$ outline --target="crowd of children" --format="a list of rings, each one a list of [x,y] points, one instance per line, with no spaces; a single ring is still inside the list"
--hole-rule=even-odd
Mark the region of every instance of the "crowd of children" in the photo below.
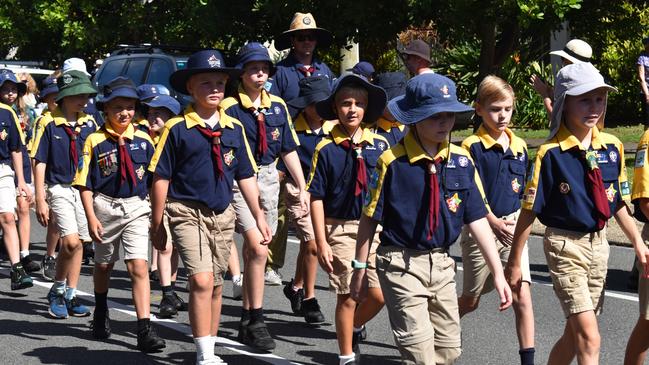
[[[218,50],[206,49],[190,55],[185,68],[172,73],[168,84],[177,92],[193,97],[184,110],[163,84],[137,85],[122,75],[95,89],[80,59],[67,59],[65,68],[45,80],[38,99],[47,107],[37,119],[20,98],[35,91],[9,70],[0,70],[0,223],[11,267],[11,290],[32,287],[30,274],[42,268],[29,254],[29,208],[33,205],[38,222],[47,228],[47,251],[42,263],[43,275],[53,281],[47,297],[49,314],[55,319],[92,315],[92,336],[98,340],[112,336],[108,295],[111,272],[123,249],[137,320],[137,348],[144,352],[162,351],[166,344],[151,324],[150,266],[163,292],[156,316],[167,319],[187,309],[199,365],[225,363],[213,352],[220,320],[224,276],[231,272],[235,297],[241,296],[242,307],[237,340],[258,350],[271,351],[277,346],[264,320],[264,283],[277,281],[285,249],[278,228],[278,206],[283,206],[300,242],[294,278],[282,288],[293,310],[311,325],[326,321],[314,293],[318,263],[327,274],[336,302],[334,321],[341,365],[360,364],[360,344],[366,337],[365,325],[386,306],[393,336],[403,364],[453,364],[462,352],[460,318],[476,309],[482,295],[496,289],[500,311],[513,306],[521,364],[535,364],[534,320],[527,240],[536,217],[547,227],[542,241],[552,282],[566,319],[565,330],[551,350],[548,363],[598,364],[601,339],[596,318],[602,308],[609,250],[605,224],[613,215],[635,248],[639,269],[640,316],[628,343],[625,364],[642,364],[649,346],[649,225],[639,233],[632,218],[649,223],[649,131],[642,136],[636,154],[633,188],[626,179],[623,144],[614,136],[602,131],[609,92],[615,92],[591,63],[578,61],[563,67],[556,77],[551,112],[551,133],[530,164],[526,143],[511,130],[516,94],[506,80],[490,75],[480,82],[473,108],[457,100],[455,82],[430,70],[427,48],[418,40],[402,52],[415,66],[410,80],[398,72],[369,75],[347,73],[335,80],[332,72],[314,56],[314,48],[332,41],[329,32],[316,26],[312,15],[297,13],[289,29],[277,38],[279,48],[293,47],[288,59],[275,66],[265,46],[251,41],[238,51],[236,67],[229,67]],[[75,296],[85,249],[93,246],[95,309],[88,308]],[[458,113],[473,112],[478,129],[458,147],[449,139]],[[448,249],[459,240],[464,268],[461,296],[456,295],[455,263]],[[188,277],[188,304],[174,290],[180,259]],[[101,123],[83,109],[100,92],[94,103],[102,115]],[[241,274],[234,232],[243,235]]]

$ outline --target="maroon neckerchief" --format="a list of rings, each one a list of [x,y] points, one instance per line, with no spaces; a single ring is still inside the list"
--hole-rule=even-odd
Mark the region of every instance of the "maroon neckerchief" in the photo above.
[[[438,173],[438,167],[441,161],[441,156],[432,161],[427,162],[427,176],[428,174],[427,182],[430,195],[429,200],[429,212],[428,217],[429,229],[427,235],[427,240],[432,239],[434,232],[439,224],[440,198],[437,171]]]
[[[136,184],[135,173],[132,160],[128,150],[127,145],[130,144],[131,140],[123,135],[124,134],[120,135],[112,131],[107,128],[103,128],[108,134],[116,139],[118,144],[118,151],[120,174],[120,187],[129,177],[132,187],[135,187]]]
[[[301,66],[297,69],[306,77],[310,77],[315,71],[315,67],[311,66],[308,67],[304,65],[302,66]]]
[[[598,166],[597,159],[597,152],[580,150],[580,156],[586,169],[586,177],[585,179],[586,185],[590,187],[590,195],[595,207],[598,231],[599,230],[603,229],[611,215],[606,192],[604,186],[601,171]]]
[[[222,134],[221,130],[214,131],[209,128],[198,125],[195,128],[212,143],[212,158],[218,180],[223,177],[223,166],[221,154],[221,143],[220,138]]]
[[[265,115],[262,108],[257,109],[254,106],[247,109],[255,117],[257,124],[257,148],[256,152],[260,160],[268,150],[267,136],[266,134],[265,119]]]
[[[367,145],[367,141],[363,141],[359,143],[352,143],[351,139],[345,139],[339,144],[347,151],[351,151],[352,149],[355,153],[355,161],[354,163],[356,167],[356,179],[354,195],[358,196],[367,189],[367,174],[366,165],[362,153],[363,148]]]
[[[63,124],[63,128],[65,132],[68,136],[70,141],[69,149],[69,153],[70,157],[74,164],[75,170],[78,165],[78,161],[79,157],[77,151],[77,145],[76,141],[80,131],[75,128],[74,130],[67,124]]]

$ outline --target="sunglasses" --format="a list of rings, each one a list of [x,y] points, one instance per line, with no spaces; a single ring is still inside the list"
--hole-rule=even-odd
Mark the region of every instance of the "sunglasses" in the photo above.
[[[316,37],[314,35],[310,34],[301,34],[303,35],[298,35],[294,36],[294,39],[299,42],[312,41],[316,41]]]

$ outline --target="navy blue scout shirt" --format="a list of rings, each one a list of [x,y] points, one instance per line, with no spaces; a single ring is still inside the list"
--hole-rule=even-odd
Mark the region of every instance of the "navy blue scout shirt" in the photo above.
[[[73,126],[68,123],[60,108],[58,108],[42,120],[42,132],[37,134],[33,144],[31,153],[33,158],[37,161],[46,164],[45,179],[45,183],[49,185],[58,184],[71,184],[75,176],[78,166],[74,166],[74,162],[70,157],[70,138],[64,129],[63,125],[70,125],[75,131],[79,133],[76,140],[76,145],[79,161],[81,161],[84,143],[88,136],[97,130],[97,125],[92,116],[83,113],[79,113],[77,123]]]
[[[390,146],[396,145],[405,135],[407,131],[406,127],[402,124],[397,121],[390,121],[380,116],[375,125],[372,129],[373,132],[382,136],[388,140]]]
[[[300,144],[297,148],[297,152],[301,165],[305,180],[305,182],[308,178],[314,153],[317,145],[322,139],[330,134],[331,130],[335,124],[330,121],[324,121],[321,128],[316,133],[310,129],[303,113],[300,113],[294,123],[294,129]],[[277,169],[287,174],[287,170],[282,159],[277,164]]]
[[[347,220],[356,220],[360,219],[363,204],[364,194],[355,196],[356,171],[355,166],[355,153],[352,149],[348,151],[339,144],[349,138],[340,125],[335,125],[329,136],[320,141],[315,150],[307,186],[307,190],[313,198],[322,199],[324,208],[325,217]],[[368,142],[362,150],[362,155],[365,161],[368,177],[373,170],[380,155],[389,148],[388,142],[382,137],[364,128],[359,142]]]
[[[11,152],[20,151],[23,145],[22,133],[17,116],[9,106],[0,103],[0,164],[4,164],[9,165],[13,170],[13,165]]]
[[[485,217],[488,212],[482,196],[480,181],[468,152],[455,145],[444,143],[435,158],[442,157],[442,162],[437,165],[437,169],[440,197],[440,205],[438,226],[430,240],[427,239],[430,195],[428,184],[428,165],[432,160],[423,150],[417,142],[413,134],[409,132],[402,141],[381,156],[376,169],[370,177],[370,198],[364,208],[364,214],[374,220],[382,222],[383,230],[380,235],[381,246],[394,246],[418,250],[429,250],[435,248],[447,248],[455,242],[464,225]]]
[[[154,152],[154,146],[148,134],[136,129],[131,123],[123,135],[131,141],[127,146],[135,174],[135,186],[131,188],[131,182],[128,177],[122,184],[120,180],[120,173],[118,143],[114,136],[115,132],[106,123],[99,130],[88,137],[83,150],[83,160],[72,185],[83,186],[94,192],[99,193],[115,198],[127,198],[137,196],[145,200],[151,182],[150,173],[147,169]]]
[[[225,114],[222,108],[219,108],[220,120],[213,130],[221,130],[220,145],[224,176],[220,180],[216,174],[212,156],[212,141],[199,132],[196,126],[206,127],[205,123],[193,110],[191,106],[185,110],[184,115],[170,119],[166,122],[160,139],[148,170],[170,181],[168,197],[176,200],[197,202],[205,205],[218,214],[222,213],[231,203],[233,196],[233,179],[240,180],[254,176],[257,168],[245,137],[243,125],[237,120]]]
[[[551,227],[579,232],[597,232],[597,221],[594,216],[595,208],[590,195],[590,188],[585,186],[585,168],[580,156],[583,147],[578,139],[562,124],[556,136],[539,147],[535,161],[531,168],[530,178],[526,187],[522,208],[533,211],[544,225]],[[625,172],[623,145],[616,137],[593,128],[591,146],[597,153],[597,162],[600,169],[611,213],[616,212],[623,199],[628,199],[630,191]]]
[[[470,136],[463,141],[462,147],[470,153],[481,180],[489,207],[496,217],[503,217],[520,210],[526,178],[528,158],[526,142],[515,135],[508,128],[504,131],[509,137],[510,145],[507,151],[503,151],[502,146],[490,136],[486,128],[482,124],[474,135]]]
[[[299,69],[305,65],[298,62],[292,52],[284,59],[276,64],[277,73],[267,82],[271,85],[270,89],[266,88],[271,94],[276,95],[287,101],[297,98],[299,95],[299,86],[298,81],[306,77]],[[328,66],[314,56],[311,65],[315,69],[311,76],[323,76],[329,79],[330,87],[335,79],[334,75]],[[288,107],[291,116],[295,116],[300,110],[289,106]]]
[[[292,129],[290,117],[286,105],[282,99],[276,96],[268,94],[265,90],[262,90],[260,107],[265,116],[266,137],[268,149],[263,156],[257,156],[258,143],[257,138],[258,131],[256,117],[247,109],[254,106],[249,97],[240,89],[238,94],[239,100],[233,97],[226,98],[221,104],[226,114],[240,121],[243,125],[248,143],[252,150],[257,165],[261,166],[265,166],[269,165],[275,161],[281,153],[286,153],[295,150],[299,143],[297,137]]]

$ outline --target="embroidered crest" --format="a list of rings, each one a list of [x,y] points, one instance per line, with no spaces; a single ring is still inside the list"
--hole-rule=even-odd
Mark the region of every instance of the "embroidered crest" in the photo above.
[[[607,157],[606,153],[603,152],[601,153],[598,152],[597,155],[597,163],[600,164],[605,164],[609,162]]]
[[[230,151],[224,154],[223,153],[223,157],[224,163],[228,166],[230,166],[235,158],[234,155],[233,150],[230,150]]]
[[[590,151],[586,152],[586,159],[588,168],[592,170],[599,168],[598,166],[597,159],[597,152],[595,151]]]
[[[459,197],[457,192],[451,197],[447,199],[446,198],[446,202],[448,207],[451,212],[456,213],[462,201]]]
[[[609,187],[606,190],[606,195],[609,202],[613,202],[615,199],[615,195],[616,197],[617,190],[615,190],[614,185],[612,182]]]
[[[141,145],[142,150],[145,150],[146,152],[147,144],[145,142],[141,142],[140,147]]]
[[[468,158],[464,156],[461,156],[458,158],[458,162],[461,167],[467,167],[468,165]]]
[[[446,168],[450,169],[454,169],[456,168],[455,161],[454,159],[450,159],[447,161]]]
[[[8,135],[7,131],[3,129],[1,133],[0,131],[0,139],[4,141],[4,139],[5,141]]]
[[[518,178],[515,178],[515,179],[511,181],[511,185],[512,189],[515,193],[519,193],[520,191],[521,185],[518,180]]]
[[[273,140],[276,141],[279,139],[280,133],[278,128],[274,128],[276,129],[272,131],[271,134]]]
[[[626,181],[622,181],[620,185],[621,191],[621,195],[626,196],[624,195],[629,195],[630,193],[629,183]]]
[[[559,186],[559,189],[560,193],[564,194],[568,194],[569,193],[571,189],[568,183],[564,182],[561,182]]]
[[[447,85],[444,85],[440,90],[442,93],[444,98],[448,98],[452,96],[449,93],[449,89]]]
[[[213,54],[208,58],[208,60],[207,61],[211,68],[214,68],[221,67],[221,63],[219,59]]]
[[[276,105],[273,109],[275,114],[277,115],[281,114],[281,109],[277,106]]]
[[[524,196],[524,200],[525,202],[530,204],[534,203],[535,198],[536,194],[536,189],[534,188],[529,188],[528,187],[527,192]]]
[[[64,74],[62,79],[64,84],[70,84],[73,80],[72,76],[69,74]]]
[[[609,157],[611,161],[615,163],[616,161],[617,163],[618,155],[615,151],[611,151],[610,153],[609,151]]]
[[[139,180],[142,180],[145,173],[144,167],[142,165],[135,171],[137,176]]]
[[[385,143],[383,142],[379,142],[378,145],[378,149],[382,151],[384,151],[386,147]]]

